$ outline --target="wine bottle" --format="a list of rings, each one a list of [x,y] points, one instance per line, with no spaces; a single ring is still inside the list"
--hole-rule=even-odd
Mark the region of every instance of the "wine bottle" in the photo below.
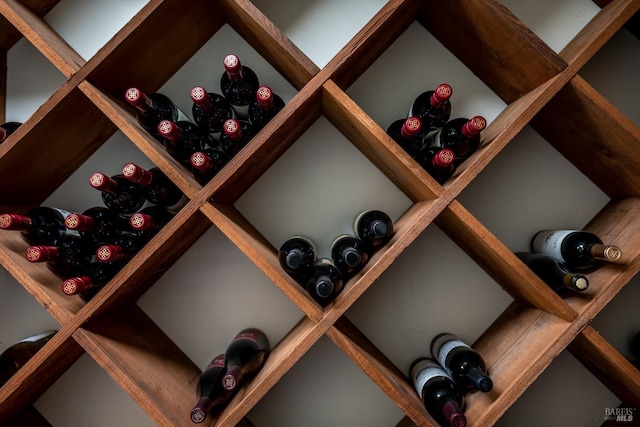
[[[223,126],[223,131],[220,137],[219,145],[221,150],[230,157],[232,157],[238,153],[249,141],[253,137],[255,133],[253,128],[248,121],[231,119],[225,122]]]
[[[237,117],[241,119],[247,119],[249,106],[255,98],[257,90],[260,85],[256,73],[250,68],[241,64],[237,55],[233,54],[229,54],[223,60],[225,71],[222,75],[220,81],[220,86],[222,94],[230,103],[234,110]]]
[[[393,223],[390,217],[385,213],[379,210],[365,210],[355,217],[354,224],[354,228],[355,236],[362,240],[370,253],[376,250],[388,242],[394,234]]]
[[[68,277],[78,273],[92,261],[95,248],[91,241],[74,235],[64,235],[55,240],[55,245],[37,245],[31,246],[25,251],[25,256],[28,261],[35,263],[46,263],[47,267],[59,276],[64,277]]]
[[[544,282],[555,291],[566,288],[578,291],[583,291],[587,289],[589,284],[588,279],[585,275],[570,272],[562,262],[548,256],[541,254],[526,252],[518,252],[514,254],[526,265]]]
[[[438,183],[443,184],[452,176],[455,170],[455,154],[450,148],[430,147],[424,147],[416,158],[417,161]]]
[[[200,376],[196,388],[196,393],[199,398],[191,412],[191,420],[195,423],[201,423],[205,421],[207,414],[212,413],[223,407],[230,401],[235,394],[234,391],[226,390],[222,385],[222,377],[226,374],[224,354],[220,354],[213,359],[205,369]]]
[[[62,209],[42,206],[38,206],[27,210],[24,214],[6,213],[0,215],[0,229],[21,231],[21,235],[24,240],[31,245],[49,245],[54,244],[57,238],[67,234],[73,234],[78,235],[78,231],[68,230],[65,225],[65,218],[72,213]]]
[[[450,98],[452,94],[452,89],[450,85],[442,83],[433,90],[423,92],[416,97],[409,110],[408,116],[418,116],[422,122],[422,132],[426,135],[443,127],[450,118],[451,110],[451,105]]]
[[[248,120],[256,132],[263,128],[284,106],[284,102],[282,98],[273,92],[269,86],[260,86],[256,92],[256,98],[251,103],[249,107]]]
[[[131,258],[147,243],[148,239],[143,235],[130,233],[126,233],[118,237],[106,244],[99,246],[95,252],[97,262],[118,262],[123,263],[127,261]]]
[[[101,206],[96,206],[85,210],[82,214],[76,213],[69,214],[65,219],[65,225],[68,229],[77,231],[82,238],[92,242],[96,247],[119,236],[129,228],[128,221],[121,216],[114,210]]]
[[[110,177],[100,172],[96,172],[91,176],[89,181],[91,186],[95,189],[101,191],[101,195],[104,205],[124,216],[128,216],[144,207],[146,202],[140,186],[136,183],[130,181],[120,174],[116,175]]]
[[[1,124],[0,125],[0,144],[3,142],[13,133],[20,127],[22,123],[18,122],[10,121],[12,122],[8,122]]]
[[[204,186],[229,162],[230,158],[225,153],[218,149],[207,148],[201,151],[198,151],[192,154],[190,160],[192,174],[198,183]]]
[[[176,212],[188,202],[188,198],[183,193],[159,168],[155,167],[147,170],[134,163],[126,163],[122,170],[122,175],[129,180],[138,184],[142,189],[142,193],[146,200],[154,205],[161,206]]]
[[[174,158],[184,165],[188,167],[189,163],[189,159],[192,153],[203,150],[207,145],[214,146],[214,141],[210,136],[201,132],[197,125],[188,121],[181,121],[175,122],[168,120],[162,120],[158,126],[158,132],[163,138],[163,144],[167,152]]]
[[[57,331],[49,330],[26,338],[12,345],[0,354],[0,388],[23,366],[54,336]]]
[[[117,274],[121,267],[121,264],[108,262],[92,262],[79,274],[73,277],[70,277],[63,281],[62,286],[63,293],[67,295],[79,295],[84,301],[88,301],[94,296]]]
[[[542,230],[535,234],[531,243],[532,252],[541,253],[549,256],[563,262],[569,271],[591,271],[596,269],[606,262],[615,263],[619,262],[622,254],[621,249],[614,245],[605,245],[599,237],[593,233],[582,230]]]
[[[158,206],[149,206],[133,214],[130,218],[130,225],[134,233],[142,237],[147,240],[149,240],[163,227],[172,219],[175,213],[165,208]]]
[[[191,100],[193,101],[192,112],[195,124],[200,128],[202,132],[210,134],[215,140],[219,140],[219,138],[224,122],[230,119],[235,118],[235,114],[228,100],[222,95],[212,92],[208,92],[201,86],[195,86],[190,93]]]
[[[226,371],[222,379],[222,385],[225,390],[234,390],[240,387],[245,382],[257,373],[263,366],[270,348],[267,336],[261,330],[254,328],[247,328],[238,333],[227,348],[224,355]]]
[[[480,132],[486,128],[486,120],[480,116],[475,116],[470,119],[462,118],[458,118],[450,120],[440,129],[425,139],[425,145],[429,146],[452,149],[455,155],[455,164],[458,165],[468,158],[472,153],[476,151],[480,144]]]
[[[335,265],[331,259],[325,258],[317,258],[311,270],[311,276],[306,285],[306,289],[313,299],[323,307],[325,307],[339,295],[343,288],[344,281],[339,269]]]
[[[305,287],[311,277],[311,270],[316,260],[316,249],[314,244],[308,237],[297,235],[291,237],[284,242],[279,249],[278,254],[279,263],[283,270],[293,278],[300,284]]]
[[[464,405],[464,397],[462,392],[458,386],[445,370],[432,359],[425,357],[421,357],[412,362],[410,369],[410,374],[414,387],[430,415],[443,427],[466,427],[466,418],[463,413]]]
[[[366,247],[362,241],[356,237],[348,234],[341,234],[334,239],[330,247],[330,253],[334,264],[339,269],[344,281],[350,278],[363,268],[369,259],[369,255],[366,251]]]
[[[463,392],[477,391],[488,392],[492,390],[493,386],[493,382],[487,374],[486,365],[484,360],[480,354],[454,334],[448,333],[442,333],[435,336],[432,341],[430,348],[433,359],[437,360],[440,364],[457,384]]]
[[[159,140],[163,139],[158,133],[158,125],[163,120],[170,120],[174,122],[181,121],[189,121],[188,117],[165,95],[160,93],[144,93],[140,88],[132,87],[126,91],[125,98],[127,102],[136,108],[135,112],[137,121],[142,127]]]
[[[422,122],[417,116],[409,116],[408,118],[396,120],[390,124],[386,131],[386,133],[412,157],[415,158],[423,147],[424,143],[424,135],[421,130],[422,128]]]

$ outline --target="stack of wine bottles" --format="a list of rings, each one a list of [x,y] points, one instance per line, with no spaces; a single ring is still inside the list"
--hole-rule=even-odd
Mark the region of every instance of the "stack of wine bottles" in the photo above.
[[[93,297],[175,214],[186,203],[187,198],[159,168],[145,169],[133,163],[127,163],[120,174],[109,176],[99,172],[93,174],[90,179],[90,185],[100,192],[105,206],[93,206],[80,213],[43,206],[34,207],[23,214],[7,213],[0,215],[0,229],[21,231],[21,236],[30,245],[25,252],[26,259],[35,263],[43,263],[63,280],[62,289],[65,294],[72,295],[78,294],[86,301]]]
[[[311,296],[314,300],[324,307],[334,300],[342,290],[345,283],[364,267],[373,253],[389,241],[394,234],[393,223],[390,217],[385,213],[379,210],[365,210],[355,217],[353,226],[354,234],[342,234],[336,237],[331,244],[330,249],[331,258],[317,256],[316,246],[312,240],[304,236],[299,235],[291,237],[282,244],[278,252],[279,262],[284,271],[300,284]]]
[[[488,394],[493,388],[493,382],[487,374],[486,365],[481,355],[454,334],[448,333],[441,333],[433,338],[430,348],[431,357],[418,357],[411,365],[409,370],[412,381],[417,392],[430,415],[443,427],[464,427],[466,423],[466,418],[464,414],[465,403],[464,398],[465,394],[480,391]]]
[[[614,245],[606,245],[596,234],[583,230],[567,229],[559,230],[541,230],[534,235],[531,242],[531,252],[517,252],[516,256],[532,270],[544,282],[556,292],[561,293],[566,289],[582,292],[588,288],[589,282],[585,274],[593,271],[607,263],[619,263],[622,255],[621,249]]]
[[[0,124],[0,144],[4,142],[8,137],[20,127],[22,123],[13,121],[9,122],[6,122],[2,124]]]
[[[433,90],[423,92],[418,95],[410,106],[407,117],[393,121],[387,128],[387,134],[394,140],[440,184],[444,183],[453,173],[459,165],[476,151],[480,144],[480,134],[487,124],[483,116],[475,116],[469,119],[465,118],[458,118],[450,119],[452,108],[450,100],[452,89],[450,85],[442,83]]]
[[[171,99],[160,93],[146,93],[136,87],[128,88],[125,98],[135,109],[136,117],[140,125],[159,140],[169,154],[186,167],[200,184],[204,185],[224,167],[250,140],[261,129],[284,107],[284,101],[267,86],[261,86],[255,72],[250,68],[241,64],[237,55],[229,54],[223,59],[224,69],[219,82],[221,94],[209,92],[202,86],[194,86],[190,92],[193,121],[178,108]]]
[[[197,402],[191,412],[191,420],[195,423],[203,423],[209,414],[216,414],[226,406],[244,384],[257,374],[264,364],[270,350],[268,338],[261,330],[254,328],[248,328],[239,332],[228,346],[225,352],[215,357],[204,370],[199,378],[196,388]]]
[[[12,345],[0,354],[0,388],[23,366],[54,336],[57,331],[50,330],[26,338]]]

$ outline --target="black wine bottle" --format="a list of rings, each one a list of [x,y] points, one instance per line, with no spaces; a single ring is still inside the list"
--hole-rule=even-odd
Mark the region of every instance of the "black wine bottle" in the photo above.
[[[92,241],[73,235],[66,235],[60,237],[56,240],[54,245],[37,245],[31,246],[25,251],[25,256],[28,261],[35,263],[44,263],[54,273],[64,278],[81,272],[92,261],[95,248]]]
[[[77,231],[82,238],[91,241],[96,247],[114,239],[129,229],[128,220],[119,215],[117,211],[101,206],[96,206],[85,210],[82,214],[76,213],[72,213],[65,218],[65,225],[68,229]]]
[[[362,241],[356,237],[348,234],[343,234],[336,237],[333,241],[330,247],[330,251],[331,257],[335,265],[340,271],[344,281],[350,278],[363,268],[369,259],[369,255],[366,251],[366,247]]]
[[[247,119],[249,106],[251,102],[255,99],[257,90],[260,85],[256,73],[250,68],[241,64],[237,55],[233,54],[229,54],[223,59],[223,63],[225,70],[220,79],[220,85],[221,91],[225,98],[229,101],[233,108],[237,117],[241,119]]]
[[[314,244],[308,237],[297,235],[291,237],[284,242],[279,249],[278,254],[278,258],[280,265],[284,271],[297,281],[300,285],[305,286],[311,277],[311,270],[316,260],[316,249]]]
[[[188,120],[187,116],[165,95],[160,93],[146,93],[138,88],[132,87],[127,90],[125,94],[125,98],[127,102],[136,108],[135,112],[137,121],[142,127],[159,140],[163,139],[158,133],[158,124],[163,120],[170,120],[174,122]]]
[[[622,253],[620,248],[614,245],[609,245],[603,244],[602,240],[595,234],[584,230],[542,230],[535,234],[531,243],[532,252],[541,253],[563,262],[570,271],[593,271],[607,262],[616,263],[620,261]]]
[[[198,151],[192,154],[190,160],[192,174],[198,183],[204,186],[219,172],[223,169],[223,168],[230,160],[229,156],[219,149],[207,148],[201,151]]]
[[[257,89],[255,98],[251,103],[249,107],[248,120],[256,133],[265,126],[285,105],[283,99],[272,91],[270,87],[266,86],[261,86]]]
[[[344,281],[339,269],[335,265],[331,259],[325,258],[317,258],[311,270],[311,276],[306,285],[306,289],[313,299],[323,307],[325,307],[337,297],[343,289]]]
[[[0,144],[3,142],[20,127],[22,123],[18,122],[10,121],[12,122],[5,122],[7,123],[0,124]]]
[[[196,388],[196,392],[198,399],[190,414],[191,421],[195,423],[201,423],[205,421],[208,414],[213,413],[223,408],[234,396],[236,392],[227,390],[222,386],[222,379],[226,372],[224,354],[220,354],[213,359],[205,369],[200,376]]]
[[[134,163],[126,163],[122,170],[122,175],[129,180],[138,184],[142,189],[142,193],[146,200],[155,205],[163,207],[176,212],[188,202],[188,198],[183,193],[159,168],[154,167],[147,170]]]
[[[455,163],[457,167],[460,164],[475,152],[478,148],[480,144],[480,132],[486,128],[486,119],[480,116],[475,116],[470,119],[462,118],[458,118],[450,120],[440,129],[425,139],[425,145],[428,146],[452,149],[455,155]]]
[[[230,157],[235,156],[249,141],[253,137],[255,133],[253,128],[249,122],[242,120],[229,119],[224,123],[222,132],[219,143],[220,149]]]
[[[396,120],[389,125],[386,131],[386,133],[412,157],[415,158],[417,154],[421,151],[424,145],[424,135],[422,132],[422,122],[417,116],[409,116],[408,118]]]
[[[163,120],[158,125],[158,131],[162,138],[162,142],[167,152],[175,159],[187,167],[189,167],[189,161],[190,157],[194,152],[203,150],[207,146],[213,146],[215,141],[207,134],[201,132],[199,127],[193,123],[188,121],[181,121],[175,122],[168,120]]]
[[[117,274],[121,267],[120,263],[98,262],[92,262],[81,273],[76,276],[68,278],[62,282],[62,290],[65,295],[79,295],[84,301],[88,301],[92,298]]]
[[[227,348],[224,355],[226,371],[222,378],[222,385],[225,390],[235,390],[252,377],[261,369],[265,362],[270,348],[267,336],[261,330],[254,328],[247,328],[238,333]]]
[[[430,348],[433,359],[437,360],[458,385],[463,392],[479,391],[484,392],[488,392],[492,390],[493,386],[493,382],[487,374],[486,364],[481,355],[470,346],[453,334],[449,333],[442,333],[435,336],[432,341]]]
[[[101,192],[102,199],[105,206],[116,211],[123,216],[128,216],[144,207],[146,202],[141,187],[136,183],[130,181],[120,174],[116,175],[110,177],[100,172],[96,172],[91,176],[89,180],[91,187]]]
[[[130,226],[133,233],[138,235],[144,239],[149,240],[159,232],[161,228],[169,222],[174,217],[175,213],[165,208],[158,206],[149,206],[130,216]]]
[[[366,210],[357,215],[354,220],[354,232],[356,237],[363,241],[369,252],[373,252],[388,242],[392,237],[394,233],[393,223],[390,217],[385,213],[379,210]]]
[[[25,241],[31,245],[50,245],[55,243],[56,239],[64,235],[69,234],[79,235],[77,231],[68,230],[65,225],[65,219],[71,212],[61,209],[43,206],[38,206],[27,210],[24,214],[6,213],[0,215],[0,229],[21,231],[20,235]]]
[[[9,347],[0,354],[0,388],[23,366],[54,336],[57,331],[50,330],[25,338]]]
[[[416,97],[409,110],[408,116],[415,116],[419,117],[422,123],[422,132],[426,135],[443,127],[450,118],[451,110],[451,105],[450,98],[452,94],[452,89],[450,85],[442,83],[433,90],[423,92]]]
[[[219,140],[220,135],[224,122],[230,119],[235,118],[235,114],[228,100],[222,95],[216,93],[208,92],[201,86],[195,86],[190,93],[190,97],[193,102],[192,111],[194,122],[200,128],[202,132],[210,134],[215,140]]]
[[[443,184],[452,176],[455,170],[455,154],[450,148],[430,147],[424,147],[422,151],[417,155],[416,160],[438,183]]]
[[[526,252],[518,252],[514,254],[526,265],[545,283],[556,292],[562,289],[572,289],[578,291],[585,291],[588,287],[589,283],[587,277],[581,274],[570,272],[564,264],[553,258],[542,254]]]
[[[418,394],[429,414],[443,427],[466,427],[466,418],[463,412],[464,408],[464,397],[462,392],[456,383],[442,367],[435,361],[429,358],[422,357],[415,360],[410,367],[410,377]]]
[[[144,247],[148,240],[145,235],[130,233],[126,233],[105,244],[98,247],[95,254],[97,262],[118,262],[123,263],[127,261],[131,258]]]

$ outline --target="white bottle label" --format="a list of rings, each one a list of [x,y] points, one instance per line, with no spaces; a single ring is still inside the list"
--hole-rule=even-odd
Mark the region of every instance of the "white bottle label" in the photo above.
[[[467,344],[460,340],[456,339],[449,339],[449,340],[441,344],[435,356],[438,361],[442,366],[446,366],[446,361],[448,356],[452,350],[462,347],[469,348]]]
[[[534,251],[551,257],[561,261],[563,260],[562,254],[561,252],[563,240],[570,234],[579,230],[544,230],[536,234],[532,243],[532,247]]]
[[[437,365],[433,360],[426,359],[419,362],[413,367],[412,374],[414,386],[420,397],[422,400],[424,386],[430,379],[441,376],[444,377],[448,377],[448,375],[443,368]]]

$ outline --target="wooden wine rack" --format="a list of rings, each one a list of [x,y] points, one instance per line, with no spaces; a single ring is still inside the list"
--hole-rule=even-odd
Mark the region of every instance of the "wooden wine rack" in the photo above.
[[[346,311],[429,224],[436,223],[515,300],[473,345],[487,361],[496,389],[491,393],[469,395],[466,413],[470,426],[492,426],[563,350],[567,348],[620,398],[640,408],[640,373],[590,326],[590,322],[640,269],[640,174],[640,130],[579,76],[581,68],[640,7],[640,0],[600,2],[601,12],[559,53],[555,53],[498,1],[490,0],[390,0],[324,68],[320,69],[248,0],[152,0],[88,62],[83,59],[40,18],[58,1],[0,0],[0,63],[6,65],[6,52],[22,37],[26,37],[68,80],[0,148],[0,183],[0,198],[2,211],[21,210],[40,204],[118,129],[177,184],[191,201],[90,303],[62,295],[53,276],[42,281],[43,273],[23,258],[24,244],[16,233],[0,234],[0,263],[62,325],[58,334],[0,390],[0,421],[7,425],[48,425],[31,405],[83,354],[88,354],[161,426],[188,426],[199,369],[136,304],[137,299],[212,225],[220,229],[305,315],[274,348],[264,368],[210,425],[231,426],[247,422],[244,417],[318,339],[326,335],[407,414],[397,425],[434,426],[406,376],[344,315]],[[342,294],[324,310],[278,267],[275,248],[233,205],[320,115],[325,117],[414,202],[398,220],[396,235],[345,288]],[[590,275],[589,299],[579,296],[560,298],[538,279],[519,259],[457,200],[458,195],[528,123],[613,200],[585,227],[624,249],[625,266],[606,266]],[[157,90],[223,25],[227,23],[299,91],[285,107],[222,172],[203,188],[140,127],[121,95],[132,81],[145,81],[147,91]],[[482,146],[442,187],[416,165],[350,97],[344,92],[411,23],[419,22],[508,105],[483,133]],[[0,95],[0,117],[4,117],[5,83]],[[6,82],[5,66],[0,81]]]

